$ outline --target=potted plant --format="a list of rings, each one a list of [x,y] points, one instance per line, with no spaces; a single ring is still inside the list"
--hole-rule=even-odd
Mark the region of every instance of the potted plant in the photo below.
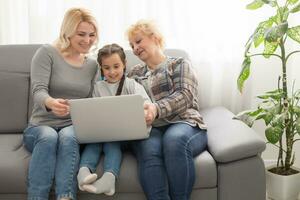
[[[277,165],[267,170],[267,174],[278,174],[285,178],[291,175],[297,175],[296,182],[300,182],[300,172],[293,166],[295,159],[295,152],[293,149],[294,144],[299,141],[300,131],[300,89],[296,89],[293,82],[288,89],[288,80],[287,73],[288,61],[290,57],[300,52],[300,49],[287,52],[286,45],[287,40],[292,40],[300,44],[300,25],[292,26],[289,23],[289,16],[300,11],[300,4],[299,0],[284,0],[280,3],[276,0],[255,0],[247,5],[247,9],[254,10],[261,8],[263,6],[270,6],[275,10],[274,15],[260,22],[246,44],[242,69],[237,80],[238,89],[242,92],[243,86],[250,74],[251,59],[257,56],[262,56],[267,59],[273,56],[281,60],[281,73],[278,78],[277,89],[272,90],[258,96],[260,102],[256,109],[244,111],[238,114],[236,118],[241,120],[251,127],[256,120],[264,120],[266,126],[265,135],[268,142],[278,147]],[[290,189],[294,186],[278,186],[281,188],[276,188],[274,192],[285,194],[291,192],[281,191],[281,189]],[[264,44],[263,52],[257,53],[250,53],[252,47],[256,48],[262,45]],[[296,186],[296,194],[288,194],[289,198],[297,198],[300,186]],[[268,195],[275,199],[289,199],[286,197],[275,197],[276,195],[270,194],[269,187],[267,184],[268,191]],[[280,182],[286,183],[285,180]],[[269,182],[267,176],[267,183]]]

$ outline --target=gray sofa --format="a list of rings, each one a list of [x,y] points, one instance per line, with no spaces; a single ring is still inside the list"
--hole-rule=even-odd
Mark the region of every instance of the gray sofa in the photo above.
[[[265,166],[259,154],[265,149],[265,143],[254,131],[239,121],[232,120],[233,114],[224,107],[215,107],[201,110],[204,119],[208,126],[208,149],[204,152],[195,158],[196,172],[196,180],[191,198],[193,200],[265,200]],[[31,111],[32,100],[30,94],[30,64],[33,54],[40,45],[0,45],[0,161],[0,199],[11,199],[15,200],[22,199],[26,199],[26,179],[29,160],[31,155],[25,149],[22,144],[22,132],[28,121]],[[138,180],[137,173],[137,164],[135,159],[130,152],[125,152],[119,179],[116,188],[116,194],[112,197],[108,197],[104,195],[94,195],[83,192],[78,193],[79,199],[87,199],[91,200],[102,199],[136,200],[141,200],[145,199],[143,192]],[[132,55],[130,51],[127,51],[128,61],[128,67],[138,62],[137,58]],[[177,50],[167,50],[166,53],[175,56],[187,56],[184,52]],[[102,169],[100,165],[97,173],[101,174]]]

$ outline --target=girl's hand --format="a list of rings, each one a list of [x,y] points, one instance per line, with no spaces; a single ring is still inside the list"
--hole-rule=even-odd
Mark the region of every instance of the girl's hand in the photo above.
[[[157,110],[156,106],[152,103],[145,103],[144,106],[145,120],[147,125],[151,125],[155,119],[157,115]]]
[[[61,117],[65,116],[69,114],[69,105],[68,100],[57,98],[57,99],[50,97],[45,100],[45,106],[53,112],[56,116],[60,116]]]

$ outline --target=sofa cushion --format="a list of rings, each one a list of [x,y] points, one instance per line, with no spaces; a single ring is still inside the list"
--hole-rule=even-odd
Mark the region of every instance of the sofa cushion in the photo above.
[[[1,160],[0,165],[0,180],[2,180],[0,183],[0,194],[7,193],[15,194],[19,194],[26,193],[26,181],[27,177],[28,163],[30,155],[25,149],[22,144],[22,134],[0,134],[0,156]]]
[[[22,132],[26,126],[28,117],[28,97],[30,84],[29,77],[29,73],[14,73],[4,72],[0,71],[0,89],[1,93],[0,104],[0,133],[7,133]]]

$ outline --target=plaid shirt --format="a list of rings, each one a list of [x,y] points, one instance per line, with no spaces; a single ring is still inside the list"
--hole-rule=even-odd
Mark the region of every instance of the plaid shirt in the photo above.
[[[155,70],[151,70],[144,64],[137,65],[129,72],[128,76],[135,79],[138,82],[143,85],[146,91],[154,104],[157,106],[158,118],[154,121],[153,126],[159,126],[169,124],[171,123],[184,122],[194,126],[198,125],[201,129],[206,129],[206,125],[204,123],[199,111],[197,95],[198,91],[197,89],[198,83],[189,61],[182,58],[176,58],[168,57],[164,62],[157,66]]]

